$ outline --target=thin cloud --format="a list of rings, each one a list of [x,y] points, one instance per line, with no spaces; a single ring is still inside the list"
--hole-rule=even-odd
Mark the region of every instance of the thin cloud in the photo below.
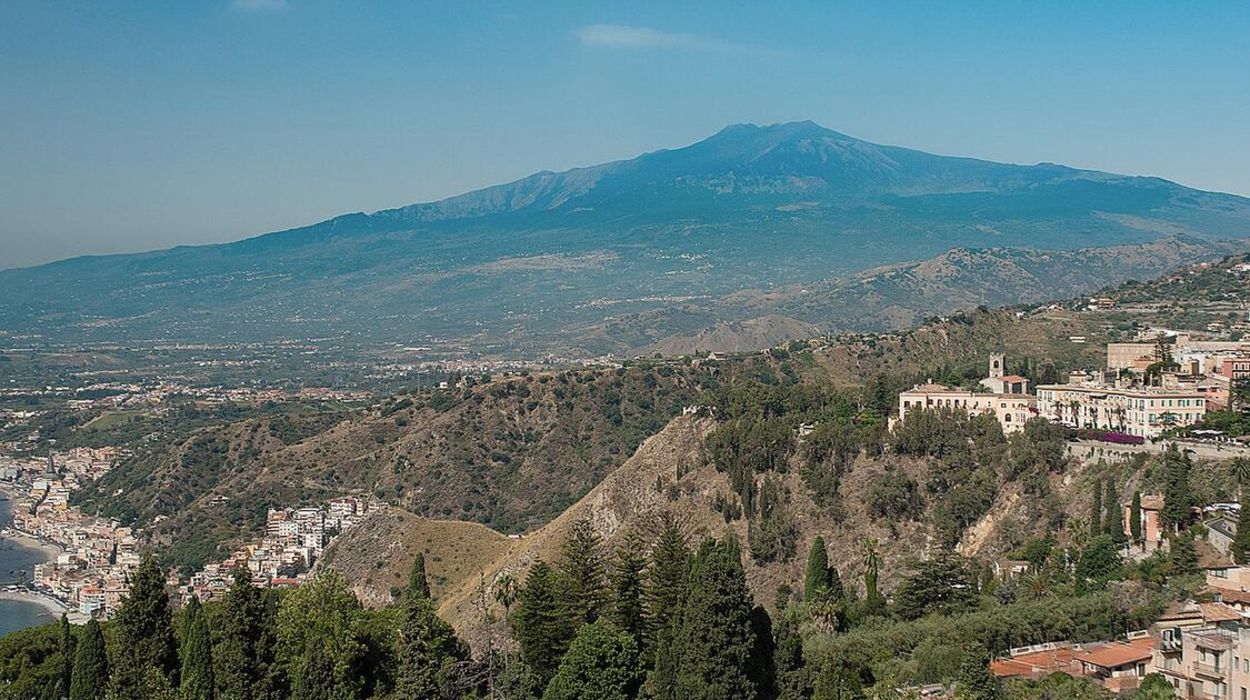
[[[635,50],[672,50],[705,51],[713,50],[745,52],[768,52],[759,47],[737,44],[694,34],[667,32],[651,28],[600,23],[581,27],[575,30],[574,34],[582,45],[590,47]]]
[[[230,8],[235,11],[242,12],[274,12],[284,10],[288,8],[288,0],[230,0]]]

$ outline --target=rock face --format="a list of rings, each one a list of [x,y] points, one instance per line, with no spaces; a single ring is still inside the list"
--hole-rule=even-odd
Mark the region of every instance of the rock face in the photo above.
[[[186,247],[133,255],[79,258],[28,269],[0,271],[0,329],[66,342],[153,339],[216,342],[340,337],[355,343],[398,342],[512,355],[633,353],[674,336],[688,339],[706,331],[727,347],[772,340],[777,333],[717,328],[719,324],[781,316],[795,333],[805,324],[851,329],[871,321],[877,313],[843,315],[849,305],[800,293],[804,286],[880,266],[930,258],[959,247],[1057,251],[1146,243],[1168,236],[1186,236],[1198,246],[1217,238],[1250,237],[1250,199],[1198,191],[1156,178],[1128,177],[1045,164],[1024,166],[941,156],[862,141],[807,122],[767,126],[737,125],[687,147],[560,173],[547,172],[449,199],[367,214],[358,213],[225,245]],[[931,307],[956,303],[1009,303],[1030,290],[979,285],[986,277],[963,267],[940,279],[949,290],[922,310],[914,302],[875,308],[898,319],[945,310]],[[742,290],[771,295],[791,287],[792,308],[753,308]],[[610,332],[622,318],[629,333]],[[1084,290],[1056,288],[1052,297]]]

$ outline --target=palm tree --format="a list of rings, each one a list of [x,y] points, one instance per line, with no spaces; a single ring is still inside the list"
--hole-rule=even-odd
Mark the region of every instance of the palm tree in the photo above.
[[[1239,500],[1241,500],[1245,486],[1250,480],[1250,458],[1244,457],[1236,457],[1230,461],[1229,465],[1233,476],[1238,485],[1238,490]]]

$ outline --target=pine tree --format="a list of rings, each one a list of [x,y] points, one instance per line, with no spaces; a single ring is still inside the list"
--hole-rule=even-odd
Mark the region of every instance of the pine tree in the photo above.
[[[67,698],[71,687],[73,664],[75,649],[75,640],[66,614],[63,613],[60,622],[60,642],[59,647],[62,661],[56,698]]]
[[[644,580],[644,609],[646,628],[646,640],[643,647],[655,651],[660,638],[668,634],[674,621],[678,618],[687,593],[690,564],[690,553],[680,530],[670,518],[665,524],[651,553],[651,563]]]
[[[777,682],[777,700],[810,700],[813,691],[811,674],[806,665],[803,653],[803,640],[796,622],[788,619],[778,626],[774,654]]]
[[[429,600],[431,596],[428,580],[426,573],[424,553],[418,552],[415,556],[411,567],[407,592],[411,596],[415,595]]]
[[[1094,536],[1103,531],[1103,485],[1101,481],[1095,481],[1093,489],[1093,497],[1090,514],[1089,532]]]
[[[830,581],[828,559],[825,541],[819,534],[813,541],[810,547],[805,569],[804,586],[804,600],[809,601],[821,601],[830,595]]]
[[[1141,516],[1141,495],[1140,491],[1135,491],[1133,495],[1132,503],[1130,511],[1130,525],[1131,536],[1134,543],[1141,543],[1143,539]]]
[[[438,617],[431,599],[422,556],[418,554],[412,569],[404,600],[400,655],[398,667],[398,700],[422,700],[440,697],[449,681],[448,672],[450,664],[468,659],[468,648],[458,639],[450,626]]]
[[[1114,479],[1108,478],[1106,484],[1106,492],[1104,498],[1104,502],[1106,509],[1106,516],[1104,522],[1104,530],[1118,546],[1122,546],[1127,542],[1128,536],[1125,532],[1124,525],[1123,508],[1119,501],[1118,492],[1114,485]]]
[[[180,696],[181,700],[212,700],[215,696],[215,688],[213,674],[212,649],[208,623],[204,614],[198,598],[193,596],[186,607],[184,614],[184,637],[181,649]]]
[[[292,691],[291,696],[293,700],[341,700],[337,690],[338,680],[336,676],[333,660],[319,647],[314,646],[310,649],[308,657],[296,672],[292,682]],[[438,696],[425,696],[432,700]]]
[[[753,600],[747,588],[738,545],[733,539],[719,542],[709,540],[703,544],[691,567],[690,588],[674,638],[672,651],[675,661],[675,694],[664,700],[753,700],[757,694],[757,681],[749,676],[748,669],[761,661],[750,658],[757,647],[752,621]]]
[[[601,542],[589,520],[583,519],[574,523],[564,547],[560,570],[566,590],[567,604],[579,622],[593,622],[599,615],[605,603],[606,594],[605,570],[601,549]]]
[[[1163,456],[1164,495],[1164,504],[1160,514],[1161,523],[1168,526],[1175,532],[1190,521],[1192,515],[1193,497],[1189,484],[1189,479],[1192,463],[1188,455],[1179,450],[1174,443],[1169,445]]]
[[[617,628],[633,636],[637,642],[642,643],[644,634],[643,605],[643,571],[646,565],[641,543],[637,537],[631,533],[624,541],[616,556],[612,576],[613,597],[610,618]]]
[[[275,626],[276,609],[269,598],[253,585],[247,571],[240,569],[235,572],[233,582],[225,598],[221,619],[220,640],[213,653],[218,697],[222,700],[272,700],[280,686],[275,660],[276,631]]]
[[[99,623],[94,619],[90,619],[85,627],[75,652],[69,695],[70,700],[105,700],[109,685],[109,668],[103,635]]]
[[[119,692],[131,698],[141,698],[146,684],[144,677],[150,669],[172,683],[177,672],[178,656],[169,603],[163,572],[151,555],[145,557],[130,581],[130,590],[117,612],[117,622],[121,630],[121,662],[118,668]]]
[[[543,700],[631,700],[636,697],[643,678],[638,648],[634,637],[602,621],[582,626],[560,663],[558,670],[543,694]]]
[[[1250,562],[1250,498],[1243,492],[1241,500],[1235,537],[1231,547],[1231,553],[1235,562],[1243,565]]]
[[[541,559],[532,567],[520,592],[512,620],[514,635],[520,648],[521,658],[545,685],[555,673],[560,660],[574,636],[581,611],[577,610],[570,612],[563,580]]]

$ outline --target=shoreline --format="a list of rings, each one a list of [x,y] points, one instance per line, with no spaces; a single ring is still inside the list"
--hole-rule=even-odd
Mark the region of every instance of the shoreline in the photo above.
[[[47,611],[59,615],[63,613],[69,614],[75,611],[62,601],[49,595],[29,590],[0,590],[0,600],[23,602],[38,605]]]

